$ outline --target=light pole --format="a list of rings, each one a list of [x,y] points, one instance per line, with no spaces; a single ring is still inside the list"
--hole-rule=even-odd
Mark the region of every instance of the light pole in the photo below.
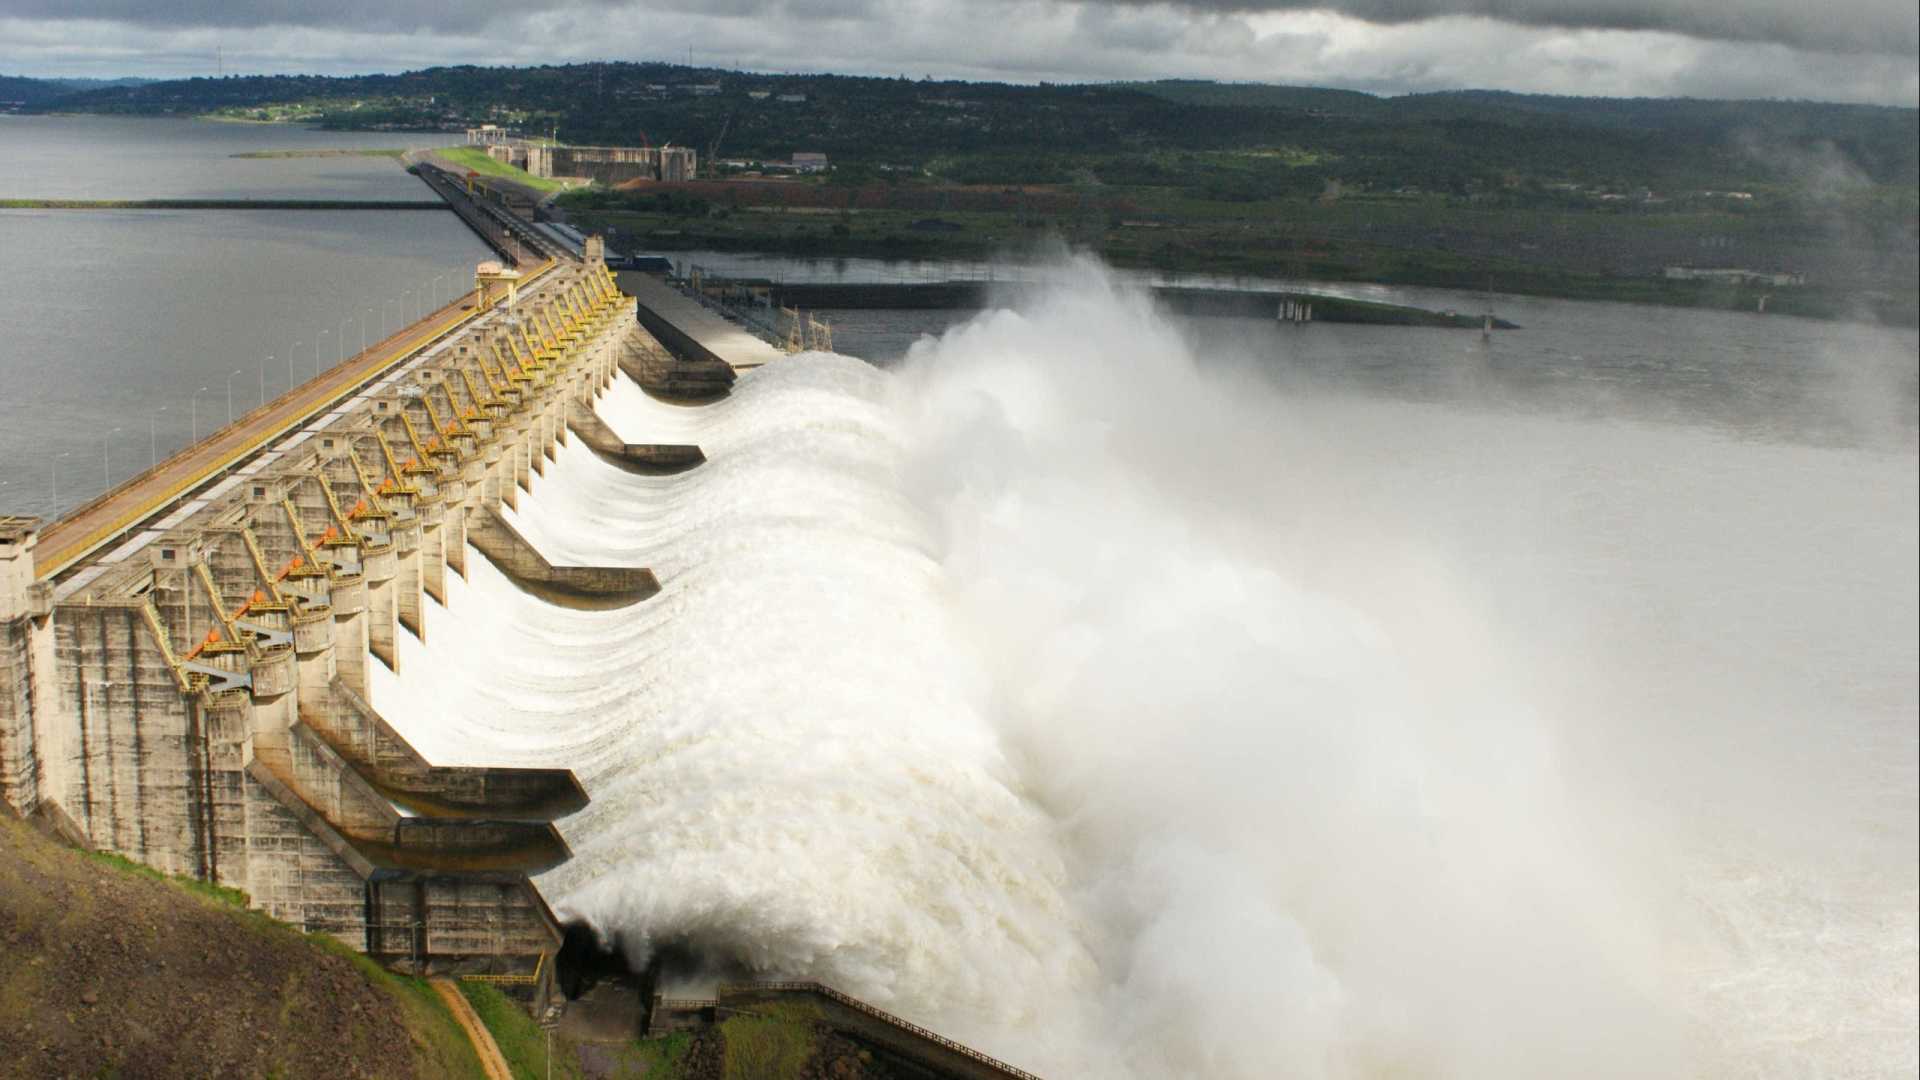
[[[229,410],[229,426],[234,422],[232,387],[232,382],[233,378],[242,374],[241,370],[237,369],[227,377],[226,384],[226,388]]]
[[[103,490],[110,487],[110,463],[108,455],[109,441],[112,435],[120,432],[123,428],[117,427],[102,436],[103,456]]]
[[[320,339],[330,332],[326,329],[322,329],[316,334],[316,338],[314,344],[315,353],[314,370],[314,376],[317,378],[320,372],[320,359],[321,343]]]
[[[447,275],[442,274],[435,276],[432,280],[431,285],[433,289],[433,298],[436,306],[440,306],[439,296],[441,295],[440,288],[441,283],[446,280]],[[448,302],[452,302],[450,296]]]
[[[337,336],[338,356],[336,363],[344,363],[345,355],[344,351],[345,347],[346,331],[352,325],[352,316],[342,319],[338,328],[342,330],[342,334]]]
[[[57,468],[59,459],[69,456],[71,452],[62,452],[50,461],[50,479],[51,499],[55,506],[55,511],[58,512]]]
[[[197,413],[197,399],[198,393],[205,392],[210,388],[202,386],[192,394],[190,410],[191,416],[191,428],[193,435],[193,443],[198,444]]]
[[[360,319],[362,332],[362,353],[366,351],[368,346],[367,339],[367,329],[366,316],[373,314],[374,308],[368,308],[362,315]],[[380,318],[384,319],[384,304],[383,306]]]
[[[150,468],[157,467],[157,418],[159,414],[166,412],[167,406],[163,405],[150,417]]]

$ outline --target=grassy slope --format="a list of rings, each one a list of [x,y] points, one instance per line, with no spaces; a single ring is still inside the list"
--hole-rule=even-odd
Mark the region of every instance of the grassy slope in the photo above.
[[[797,1002],[760,1008],[759,1015],[729,1017],[717,1026],[725,1045],[724,1080],[759,1080],[770,1077],[798,1076],[815,1054],[820,1040],[819,1033],[813,1024],[821,1015],[818,1007]]]
[[[521,169],[490,158],[483,150],[471,147],[454,147],[435,151],[439,156],[452,163],[487,176],[499,177],[527,187],[549,192],[564,190],[566,185],[560,181],[535,176]]]
[[[548,1035],[518,1004],[490,985],[462,980],[458,986],[493,1037],[517,1080],[578,1080],[582,1075],[572,1048],[565,1039],[554,1037],[551,1063],[548,1054]]]
[[[54,844],[9,813],[0,812],[0,987],[1,1077],[81,1076],[198,1077],[217,1075],[300,1077],[479,1077],[481,1068],[463,1033],[426,983],[394,976],[330,939],[304,935],[267,916],[240,908],[234,891],[175,881],[112,857],[88,856]]]
[[[713,1028],[697,1033],[683,1032],[616,1045],[598,1045],[588,1049],[556,1036],[552,1044],[552,1077],[573,1080],[589,1075],[611,1080],[790,1080],[797,1077],[830,1076],[851,1080],[876,1080],[897,1075],[874,1061],[874,1055],[856,1041],[826,1029],[822,1009],[807,1000],[758,1005],[748,1014],[729,1015]],[[462,982],[461,989],[486,1024],[511,1065],[516,1080],[543,1080],[547,1075],[546,1035],[516,1002],[487,985]],[[585,1057],[594,1061],[591,1070],[580,1066]]]

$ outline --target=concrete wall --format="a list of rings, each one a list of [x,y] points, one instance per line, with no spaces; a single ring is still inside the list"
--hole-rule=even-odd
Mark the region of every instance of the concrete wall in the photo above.
[[[0,517],[0,797],[24,814],[33,814],[39,807],[37,738],[35,729],[36,703],[32,658],[37,648],[44,648],[45,619],[35,620],[46,613],[46,590],[35,581],[33,553],[40,519],[28,517]]]
[[[682,181],[694,179],[696,171],[696,154],[691,148],[671,147],[555,147],[538,154],[529,153],[527,169],[539,176],[585,177],[604,184],[617,184],[637,179],[664,181]]]
[[[491,530],[497,505],[537,482],[572,409],[591,404],[642,331],[601,265],[557,270],[558,281],[522,296],[513,341],[497,326],[474,326],[405,373],[277,448],[195,512],[51,583],[34,578],[32,519],[0,519],[0,792],[15,809],[66,817],[84,843],[158,868],[240,888],[268,913],[398,963],[467,970],[524,970],[560,944],[560,928],[528,877],[570,856],[552,821],[586,803],[577,781],[561,770],[435,768],[404,743],[367,700],[369,665],[398,665],[398,635],[419,631],[426,596],[443,597],[446,574],[463,572],[470,522]],[[525,587],[634,603],[658,587],[644,569],[529,566],[522,552],[502,567]]]

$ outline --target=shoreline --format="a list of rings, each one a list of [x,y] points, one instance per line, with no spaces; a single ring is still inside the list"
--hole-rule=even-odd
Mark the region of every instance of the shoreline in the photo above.
[[[1297,281],[1307,279],[1338,283],[1449,289],[1474,294],[1487,292],[1560,299],[1758,314],[1762,297],[1766,299],[1764,313],[1908,329],[1920,328],[1920,299],[1897,290],[1875,293],[1806,286],[1775,288],[1646,277],[1611,277],[1508,264],[1489,267],[1440,251],[1383,247],[1371,250],[1373,265],[1357,266],[1335,259],[1271,258],[1248,252],[1220,252],[1187,247],[1144,248],[1096,242],[1086,248],[1114,268]],[[812,231],[751,233],[703,226],[703,222],[598,210],[570,210],[568,219],[586,232],[618,227],[612,247],[650,253],[705,250],[812,258],[862,258],[889,261],[979,261],[1011,256],[1039,247],[1037,242],[1012,244],[971,233],[905,233],[835,235],[823,222]]]
[[[1272,292],[1240,289],[1181,286],[1151,286],[1156,301],[1174,313],[1196,317],[1258,318],[1294,321],[1471,330],[1482,330],[1485,313],[1438,311],[1413,305],[1356,299],[1298,289]],[[950,281],[903,284],[879,283],[824,283],[776,285],[770,292],[778,305],[803,309],[922,310],[971,310],[992,307],[995,294],[1022,288],[1021,282]],[[1487,330],[1521,330],[1518,324],[1493,316]],[[1283,312],[1293,312],[1298,319],[1281,318]]]
[[[0,210],[258,210],[301,211],[320,210],[343,211],[443,211],[449,209],[444,202],[420,200],[311,200],[289,199],[94,199],[0,198]]]

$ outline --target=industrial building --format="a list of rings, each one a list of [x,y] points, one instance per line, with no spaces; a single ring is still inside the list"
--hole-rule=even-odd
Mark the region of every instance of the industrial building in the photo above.
[[[696,174],[696,152],[690,148],[676,147],[550,146],[511,142],[489,144],[486,149],[490,157],[543,178],[581,178],[608,185],[615,185],[635,180],[682,181],[694,179]]]

